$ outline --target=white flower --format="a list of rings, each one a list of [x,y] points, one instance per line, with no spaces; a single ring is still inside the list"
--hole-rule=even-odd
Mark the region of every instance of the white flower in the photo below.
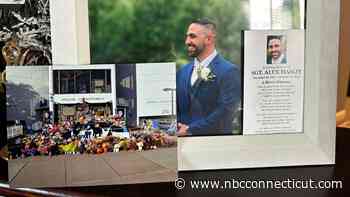
[[[215,76],[208,67],[204,67],[200,66],[198,70],[198,77],[203,80],[205,81],[212,80],[216,77]]]

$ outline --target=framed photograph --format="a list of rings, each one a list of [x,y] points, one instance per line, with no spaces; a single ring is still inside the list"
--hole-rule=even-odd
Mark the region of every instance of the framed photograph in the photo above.
[[[195,137],[184,137],[178,139],[178,170],[182,171],[197,170],[223,169],[242,168],[271,167],[308,165],[319,165],[334,164],[335,160],[335,117],[337,74],[339,26],[339,17],[340,1],[329,2],[325,0],[319,1],[307,1],[305,39],[305,65],[302,133],[286,134],[227,136]],[[325,25],[328,31],[321,30]]]
[[[118,106],[117,105],[117,110],[116,115],[120,118],[125,119],[123,120],[128,120],[126,119],[127,117],[127,108],[126,107]]]
[[[176,179],[177,152],[176,145],[177,136],[166,127],[153,127],[141,128],[137,125],[125,124],[134,117],[127,112],[128,106],[117,105],[116,83],[116,64],[97,64],[95,65],[63,65],[41,66],[11,66],[7,68],[7,90],[6,95],[7,101],[8,161],[9,183],[11,187],[54,187],[104,185],[146,183],[155,182],[168,182]],[[150,122],[172,120],[173,116],[144,117]],[[103,80],[103,92],[95,92],[93,80]],[[168,121],[168,127],[174,121]],[[168,98],[169,107],[171,109],[171,103]],[[170,81],[175,82],[175,76]]]
[[[129,16],[135,19],[145,17],[138,11],[134,12],[134,8],[142,9],[150,3],[158,4],[147,11],[152,14],[152,21],[158,21],[157,11],[168,8],[169,3],[157,1],[128,2],[126,9],[120,5],[126,5],[124,1],[113,1],[85,0],[79,1],[64,0],[60,1],[50,1],[50,19],[52,26],[52,66],[47,65],[45,72],[40,74],[45,80],[38,77],[37,69],[26,66],[11,66],[8,80],[15,83],[18,76],[20,82],[28,78],[32,79],[16,85],[25,87],[27,91],[39,97],[32,99],[13,87],[9,92],[12,100],[18,102],[11,102],[13,115],[23,115],[20,120],[25,119],[37,128],[22,132],[20,126],[14,121],[10,128],[13,134],[8,142],[9,152],[9,183],[11,187],[54,187],[111,185],[160,182],[169,182],[175,180],[177,173],[177,144],[174,103],[173,93],[175,86],[175,63],[165,55],[159,54],[159,59],[154,59],[155,55],[147,54],[144,58],[135,60],[145,53],[132,53],[136,50],[151,51],[150,46],[137,44],[142,40],[139,35],[150,35],[146,31],[136,31],[140,34],[132,38],[136,44],[131,45],[130,39],[117,40],[135,30],[134,26],[141,25],[149,26],[147,23],[131,23],[131,18],[117,19],[127,11],[132,11]],[[48,105],[36,109],[40,96],[46,98]],[[106,22],[103,27],[113,27],[112,29],[96,28],[96,21]],[[90,40],[92,44],[92,57],[100,57],[99,61],[90,60]],[[109,43],[114,45],[111,50],[104,47]],[[116,27],[113,23],[121,21],[123,25]],[[41,89],[46,95],[34,94]],[[141,119],[146,119],[147,124],[144,128]],[[118,32],[128,25],[127,32]],[[165,11],[167,15],[173,17],[174,13]],[[128,119],[117,118],[116,113]],[[100,13],[112,13],[112,17]],[[161,48],[153,54],[167,49]],[[123,62],[115,58],[124,57]],[[117,105],[128,107],[118,109]],[[160,29],[159,24],[151,24]],[[16,132],[21,132],[21,136],[17,136]],[[177,31],[173,31],[174,37]],[[15,120],[20,119],[13,116]]]

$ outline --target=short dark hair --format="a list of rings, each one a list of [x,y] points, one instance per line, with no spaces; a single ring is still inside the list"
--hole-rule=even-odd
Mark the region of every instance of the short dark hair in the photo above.
[[[204,26],[209,29],[215,33],[216,33],[216,24],[214,22],[207,18],[201,18],[197,19],[193,20],[192,19],[191,24],[195,23],[193,24],[198,24]]]
[[[282,37],[284,36],[280,35],[269,35],[267,38],[267,43],[271,42],[269,41],[275,39],[282,40]]]

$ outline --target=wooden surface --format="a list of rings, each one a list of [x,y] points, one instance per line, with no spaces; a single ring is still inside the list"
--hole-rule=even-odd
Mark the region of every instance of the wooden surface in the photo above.
[[[339,61],[338,80],[337,111],[341,111],[341,110],[345,109],[346,105],[347,94],[349,82],[350,66],[350,1],[346,0],[342,0],[341,3],[341,8],[340,29],[339,52]],[[350,106],[349,108],[346,110],[350,110]]]
[[[345,100],[345,106],[343,110],[337,112],[336,115],[336,123],[337,127],[348,128],[350,128],[350,97],[347,97]]]

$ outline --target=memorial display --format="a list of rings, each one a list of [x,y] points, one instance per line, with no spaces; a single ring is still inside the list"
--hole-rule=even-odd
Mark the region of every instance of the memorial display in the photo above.
[[[255,21],[251,22],[252,28],[244,34],[245,44],[241,47],[244,52],[244,62],[243,70],[244,74],[243,109],[243,135],[231,136],[219,136],[183,137],[178,139],[178,170],[182,171],[245,168],[290,166],[309,165],[322,165],[335,164],[335,118],[337,70],[339,27],[339,11],[340,1],[330,2],[324,0],[320,1],[306,1],[306,14],[305,31],[299,26],[292,30],[292,23],[275,19],[281,9],[284,17],[284,5],[292,5],[297,1],[275,1],[268,5],[261,2],[261,6],[252,6]],[[277,41],[282,44],[287,44],[286,48],[277,53],[273,48]],[[272,13],[273,17],[256,17],[257,15],[266,16]],[[274,20],[279,23],[274,30]],[[326,25],[327,31],[319,30]],[[264,133],[270,135],[256,135]],[[270,9],[271,12],[263,12]],[[265,24],[265,27],[258,24]],[[253,1],[257,3],[261,1]]]
[[[6,100],[7,122],[7,147],[9,183],[12,187],[62,187],[167,182],[175,181],[178,171],[333,164],[335,151],[335,98],[338,49],[339,1],[269,0],[213,0],[204,4],[201,0],[160,1],[84,0],[45,0],[35,1],[36,8],[26,8],[34,0],[24,0],[4,6],[0,1],[0,14],[6,27],[0,30],[0,42],[2,49],[1,66],[8,65],[7,78],[1,73],[1,83],[7,85]],[[29,16],[27,12],[36,12],[37,16]],[[1,86],[1,93],[5,96],[5,87]],[[323,26],[327,26],[327,31],[322,31]]]
[[[116,77],[120,83],[123,79],[116,75],[116,65],[101,65],[64,65],[42,66],[12,66],[7,69],[7,128],[9,176],[10,185],[14,187],[36,187],[59,186],[63,184],[84,186],[106,184],[119,184],[173,180],[175,176],[176,152],[177,138],[175,134],[174,115],[171,115],[172,103],[168,92],[161,90],[165,87],[175,85],[175,75],[165,75],[155,80],[152,75],[145,75],[152,73],[152,64],[142,64],[142,71],[137,69],[138,74],[144,78],[135,82],[150,84],[153,79],[160,87],[158,94],[154,93],[150,95],[145,94],[146,88],[135,92],[135,98],[142,99],[139,103],[167,109],[165,114],[160,110],[150,115],[145,113],[141,118],[137,116],[138,124],[132,124],[133,112],[131,108],[116,103],[117,98]],[[65,165],[56,166],[53,170],[51,167],[63,162],[67,162],[74,166],[85,166],[72,171]],[[58,182],[53,181],[49,178],[50,174],[60,174],[60,171],[66,171]],[[112,177],[108,176],[103,183],[99,182],[98,174],[101,170]],[[98,166],[84,161],[87,157],[98,163]],[[81,175],[87,169],[92,175],[88,177]],[[156,101],[161,99],[161,105],[152,102],[149,104],[144,101]],[[162,125],[159,123],[165,118],[171,120]],[[170,64],[166,67],[175,70],[175,64]],[[142,112],[142,108],[138,104],[135,111]],[[70,180],[71,176],[77,176],[77,180]],[[30,174],[40,169],[42,173]],[[166,160],[170,162],[170,166],[164,164]],[[37,180],[31,182],[25,181],[27,179]],[[132,100],[126,100],[126,103],[132,103]],[[144,177],[140,182],[138,176]],[[147,122],[144,126],[143,118]],[[22,166],[20,171],[17,166]],[[147,95],[146,100],[143,95]],[[131,162],[128,158],[133,158]],[[115,158],[119,158],[116,162]]]

